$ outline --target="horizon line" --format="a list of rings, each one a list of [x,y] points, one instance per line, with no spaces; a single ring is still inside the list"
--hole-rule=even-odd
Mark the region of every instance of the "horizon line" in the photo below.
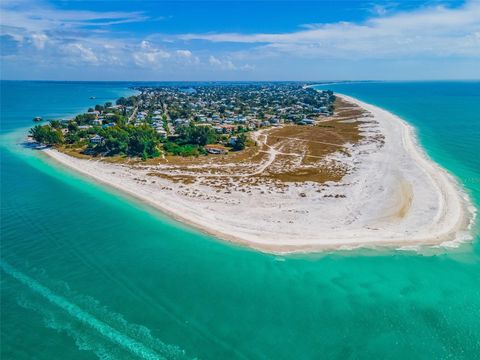
[[[480,81],[480,78],[474,79],[457,78],[455,79],[370,79],[354,80],[348,79],[326,80],[251,80],[79,80],[71,79],[73,80],[43,79],[0,79],[0,81],[23,82],[100,82],[131,82],[154,83],[162,82],[167,83],[171,82],[188,83],[213,82],[214,83],[237,83],[282,82],[316,83],[342,83],[353,82],[357,83],[362,82],[446,82],[451,81],[474,82]]]

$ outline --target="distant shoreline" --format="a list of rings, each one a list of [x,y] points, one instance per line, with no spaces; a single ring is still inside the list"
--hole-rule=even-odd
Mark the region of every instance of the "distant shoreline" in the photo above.
[[[77,159],[52,149],[43,150],[46,154],[60,163],[95,180],[117,189],[152,206],[171,217],[218,238],[270,253],[316,252],[324,250],[385,247],[394,248],[424,245],[431,246],[456,241],[465,241],[470,237],[469,228],[475,215],[473,205],[452,176],[429,158],[417,142],[413,128],[400,118],[380,108],[344,95],[338,95],[360,106],[373,114],[381,132],[386,136],[386,147],[371,155],[359,157],[359,169],[342,180],[348,194],[346,199],[326,201],[310,198],[294,202],[290,199],[269,199],[268,195],[260,202],[268,208],[274,209],[276,223],[261,215],[266,212],[265,208],[255,208],[254,202],[243,199],[236,207],[210,203],[206,201],[186,199],[179,194],[179,185],[162,179],[162,186],[171,190],[159,190],[159,184],[141,184],[136,180],[146,178],[144,174],[123,166],[92,160]],[[305,211],[309,215],[302,217],[292,217],[291,212]],[[293,219],[300,223],[289,225]],[[350,223],[344,221],[348,215]]]

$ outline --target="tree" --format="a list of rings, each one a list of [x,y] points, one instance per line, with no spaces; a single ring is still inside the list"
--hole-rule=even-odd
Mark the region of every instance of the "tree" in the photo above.
[[[96,106],[95,104],[95,110],[98,111],[103,111],[104,109],[105,108],[101,105],[97,104]]]
[[[128,98],[122,97],[120,97],[120,98],[116,100],[116,104],[119,105],[128,106],[132,106],[134,105],[136,101],[136,97],[134,96],[132,96]]]
[[[47,145],[55,145],[63,143],[64,139],[61,130],[55,129],[48,125],[38,125],[30,129],[30,133],[35,141]]]
[[[110,127],[102,130],[100,134],[104,139],[103,143],[98,145],[93,149],[94,153],[104,153],[109,156],[121,154],[127,154],[129,147],[129,134],[127,130],[116,126],[114,127]]]
[[[70,133],[74,133],[78,131],[78,125],[75,121],[71,120],[68,123],[67,128],[69,132]]]
[[[50,122],[50,126],[55,129],[61,129],[62,127],[62,123],[58,120],[51,120]]]
[[[174,155],[187,157],[190,156],[194,156],[196,157],[203,153],[202,148],[197,147],[199,146],[189,144],[185,145],[178,145],[177,143],[173,142],[169,142],[167,141],[163,146],[163,150],[168,153]]]
[[[75,118],[75,122],[80,125],[90,124],[95,118],[96,120],[96,115],[91,113],[87,113],[85,114],[81,114],[76,116]]]
[[[217,136],[215,132],[211,127],[205,126],[196,126],[191,122],[190,125],[185,126],[181,126],[177,131],[180,136],[181,142],[185,144],[193,144],[203,146],[212,143],[216,142]]]
[[[243,133],[238,136],[236,141],[233,146],[233,148],[236,152],[237,151],[245,149],[247,138],[247,136]]]
[[[106,107],[104,108],[108,108],[112,106],[112,102],[106,102],[104,106]]]
[[[80,137],[78,133],[74,132],[68,132],[66,136],[65,137],[64,141],[68,144],[74,144],[80,141],[81,138]]]
[[[137,156],[142,156],[142,158],[151,158],[159,156],[160,154],[158,147],[160,143],[158,136],[154,129],[146,125],[136,127],[129,127],[129,134],[128,151],[130,155]]]

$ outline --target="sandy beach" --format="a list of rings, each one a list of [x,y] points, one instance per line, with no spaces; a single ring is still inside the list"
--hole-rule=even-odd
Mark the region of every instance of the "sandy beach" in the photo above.
[[[413,128],[400,118],[380,108],[344,95],[338,95],[346,100],[360,106],[371,114],[376,128],[364,127],[363,132],[380,132],[384,137],[384,145],[379,148],[368,142],[347,146],[351,157],[339,151],[331,158],[342,163],[350,169],[340,182],[330,182],[323,185],[320,191],[312,182],[294,183],[281,192],[272,192],[267,189],[246,192],[236,186],[226,194],[219,194],[216,189],[201,183],[183,184],[152,175],[152,169],[140,168],[96,160],[87,160],[72,157],[53,149],[42,150],[58,162],[80,173],[124,192],[151,205],[169,216],[222,239],[271,253],[311,252],[334,249],[348,249],[360,247],[384,247],[407,248],[422,245],[435,245],[450,246],[455,243],[469,239],[469,228],[474,217],[474,209],[466,195],[453,177],[429,158],[418,144]]]

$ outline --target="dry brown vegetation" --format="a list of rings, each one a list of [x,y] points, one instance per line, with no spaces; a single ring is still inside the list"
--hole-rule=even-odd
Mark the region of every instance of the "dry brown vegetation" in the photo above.
[[[249,193],[252,189],[281,192],[288,184],[306,182],[322,184],[328,181],[340,181],[349,170],[344,164],[329,157],[337,152],[349,156],[348,147],[363,141],[382,142],[381,137],[370,136],[367,140],[360,127],[375,123],[366,111],[354,104],[349,103],[339,98],[335,103],[335,115],[330,117],[319,117],[314,125],[287,125],[268,128],[251,134],[250,144],[245,150],[221,155],[211,155],[192,158],[175,156],[170,156],[144,161],[129,161],[128,165],[145,170],[148,177],[166,179],[176,183],[205,185],[227,193],[231,191],[243,191]],[[108,159],[114,162],[120,161],[127,162],[123,159]]]

